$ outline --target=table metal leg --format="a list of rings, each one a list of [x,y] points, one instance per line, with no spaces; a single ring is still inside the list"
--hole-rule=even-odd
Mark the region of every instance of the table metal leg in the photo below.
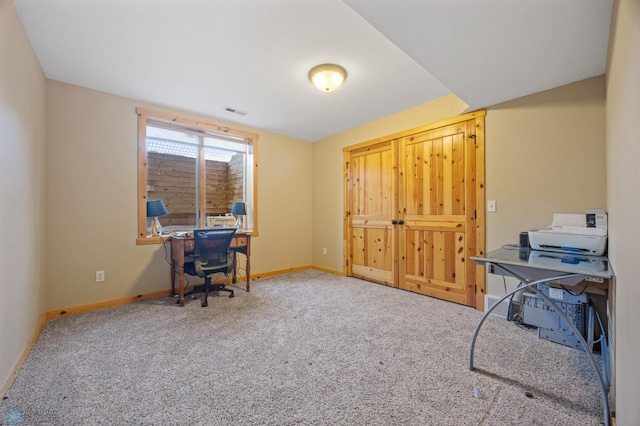
[[[519,287],[507,293],[501,298],[488,310],[484,314],[477,326],[472,341],[470,355],[470,362],[469,366],[470,370],[474,369],[473,362],[475,346],[476,341],[480,328],[490,313],[501,303],[513,294],[524,289],[529,288],[551,306],[567,325],[575,335],[589,357],[592,365],[598,375],[602,396],[604,411],[604,420],[605,426],[609,426],[610,422],[610,410],[607,391],[602,374],[588,344],[572,322],[560,308],[547,296],[537,288],[537,284],[556,281],[567,278],[582,276],[579,274],[570,274],[566,273],[562,275],[542,279],[529,282],[519,274],[505,266],[493,264],[495,266],[507,272],[513,277],[526,284],[524,287]]]
[[[473,371],[474,369],[474,353],[476,341],[477,337],[482,326],[484,322],[492,312],[492,311],[498,307],[501,303],[512,295],[520,291],[522,291],[527,287],[519,287],[507,293],[497,301],[486,311],[476,327],[472,340],[470,354],[470,360],[469,369]]]
[[[562,310],[558,308],[554,301],[535,287],[530,288],[556,311],[556,312],[569,327],[576,337],[588,355],[593,366],[598,376],[599,381],[602,394],[603,404],[604,408],[605,426],[609,426],[610,410],[608,398],[608,394],[601,371],[591,350],[589,345],[577,329],[573,323]]]

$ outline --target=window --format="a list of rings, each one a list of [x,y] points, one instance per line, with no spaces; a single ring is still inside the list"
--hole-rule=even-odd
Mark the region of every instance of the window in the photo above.
[[[148,237],[150,223],[146,216],[146,200],[161,199],[169,213],[159,218],[164,231],[189,230],[207,227],[207,218],[224,215],[230,212],[234,202],[242,201],[246,203],[247,214],[244,218],[244,227],[257,235],[257,211],[256,207],[257,181],[257,134],[241,131],[144,109],[138,107],[138,244],[156,243],[161,241],[159,237]]]

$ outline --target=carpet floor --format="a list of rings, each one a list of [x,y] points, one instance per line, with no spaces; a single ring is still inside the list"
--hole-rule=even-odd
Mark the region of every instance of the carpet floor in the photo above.
[[[474,372],[468,369],[471,338],[482,313],[467,307],[365,281],[309,270],[254,281],[250,294],[237,285],[234,299],[223,293],[209,298],[209,307],[201,308],[199,300],[188,299],[183,309],[168,297],[49,320],[0,406],[0,422],[24,425],[468,425],[601,425],[603,408],[597,378],[586,353],[538,339],[536,333],[492,315],[485,323],[477,340]]]

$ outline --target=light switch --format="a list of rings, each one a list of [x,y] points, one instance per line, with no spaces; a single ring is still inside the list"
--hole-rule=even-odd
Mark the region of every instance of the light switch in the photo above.
[[[487,211],[490,212],[496,212],[497,208],[496,207],[496,200],[488,200],[487,203]]]

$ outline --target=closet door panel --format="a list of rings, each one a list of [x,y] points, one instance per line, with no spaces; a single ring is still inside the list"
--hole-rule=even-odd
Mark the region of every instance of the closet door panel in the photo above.
[[[461,254],[464,249],[464,233],[458,232],[432,231],[406,231],[407,246],[405,263],[406,267],[404,273],[401,287],[404,289],[459,303],[465,303],[466,298],[465,293],[466,289],[465,282],[465,263],[464,258]]]
[[[354,227],[353,238],[353,260],[352,269],[354,276],[358,276],[369,279],[389,285],[393,284],[392,268],[393,258],[391,254],[392,249],[389,230],[385,229],[369,229]]]
[[[399,142],[399,212],[404,222],[399,228],[399,248],[400,254],[399,287],[408,290],[464,304],[474,304],[476,300],[471,300],[467,283],[467,271],[466,267],[468,219],[467,205],[468,197],[467,179],[471,177],[467,167],[468,147],[467,126],[456,124],[406,137]]]
[[[395,196],[396,180],[394,163],[396,159],[395,152],[395,142],[389,141],[351,152],[348,161],[348,177],[349,205],[348,216],[350,240],[349,245],[349,270],[351,275],[361,278],[397,287],[395,248],[395,230],[392,223],[397,202]]]

